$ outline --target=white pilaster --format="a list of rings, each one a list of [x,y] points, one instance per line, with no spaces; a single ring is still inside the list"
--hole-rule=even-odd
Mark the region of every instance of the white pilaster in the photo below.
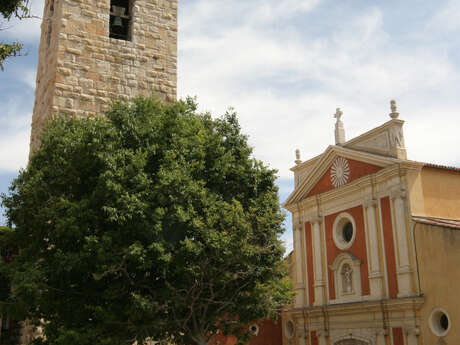
[[[306,340],[304,336],[302,335],[303,336],[299,336],[298,339],[298,345],[306,345]]]
[[[385,337],[387,333],[384,329],[381,329],[376,331],[376,345],[386,345]]]
[[[326,331],[322,330],[318,331],[317,330],[318,344],[319,345],[327,345],[327,339],[328,333]]]
[[[383,294],[383,285],[381,268],[380,264],[378,235],[376,215],[376,208],[377,204],[376,200],[373,199],[366,201],[364,205],[366,210],[366,212],[368,237],[369,239],[370,270],[369,274],[370,284],[370,289],[371,297],[376,298],[381,298]]]
[[[398,290],[398,297],[411,296],[413,292],[411,281],[411,274],[412,272],[409,257],[408,238],[406,222],[406,191],[397,190],[392,192],[391,197],[394,202],[393,207],[394,207],[395,229],[398,253],[397,268]]]
[[[302,273],[302,228],[301,224],[299,224],[294,226],[294,243],[296,262],[296,283],[295,288],[296,292],[295,307],[302,307],[304,304],[304,281]]]
[[[302,321],[302,323],[298,323],[296,327],[297,340],[297,344],[300,345],[306,345],[306,337],[308,334],[308,329],[307,331],[306,326],[303,322],[305,321]]]
[[[312,241],[313,255],[314,277],[314,290],[315,292],[314,305],[323,305],[325,301],[324,288],[325,284],[324,275],[322,264],[322,257],[321,234],[321,226],[322,218],[318,217],[310,221],[312,224]]]
[[[407,337],[407,345],[418,345],[418,336],[420,333],[420,332],[419,328],[415,327],[411,327],[413,328],[408,328],[405,330]]]
[[[301,217],[299,222],[301,229],[300,228],[301,236],[301,241],[302,255],[301,255],[303,263],[302,267],[303,269],[303,290],[304,302],[304,306],[308,306],[309,305],[308,276],[307,252],[307,245],[306,241],[307,241],[306,237],[305,222],[306,224],[304,217]]]

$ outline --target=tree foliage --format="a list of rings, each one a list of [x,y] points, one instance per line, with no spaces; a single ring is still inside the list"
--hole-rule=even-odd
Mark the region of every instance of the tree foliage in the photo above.
[[[20,19],[25,18],[29,16],[29,0],[0,0],[0,12],[5,20],[9,20],[13,17]],[[17,42],[9,43],[0,43],[0,70],[3,70],[3,63],[6,58],[19,55],[23,45]]]
[[[210,115],[197,113],[193,99],[166,105],[154,98],[138,98],[127,104],[116,103],[105,116],[88,119],[58,117],[50,123],[42,138],[41,147],[33,156],[26,170],[21,171],[3,200],[9,222],[15,227],[14,242],[21,252],[10,264],[2,268],[14,286],[8,305],[14,305],[16,317],[45,320],[44,331],[46,338],[35,340],[39,344],[58,345],[131,344],[136,340],[140,343],[148,338],[173,342],[179,345],[208,344],[219,330],[234,334],[242,341],[248,338],[247,323],[274,315],[277,309],[291,299],[289,283],[284,279],[283,248],[278,238],[282,231],[283,216],[280,209],[274,171],[253,158],[245,136],[241,133],[236,114],[232,112],[213,120]]]

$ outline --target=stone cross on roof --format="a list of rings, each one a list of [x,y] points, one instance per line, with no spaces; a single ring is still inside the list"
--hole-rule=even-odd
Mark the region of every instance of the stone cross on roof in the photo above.
[[[336,145],[340,145],[344,144],[346,140],[345,137],[345,132],[343,124],[341,120],[343,113],[340,108],[337,108],[335,113],[334,116],[337,120],[336,124],[335,125],[335,143]]]

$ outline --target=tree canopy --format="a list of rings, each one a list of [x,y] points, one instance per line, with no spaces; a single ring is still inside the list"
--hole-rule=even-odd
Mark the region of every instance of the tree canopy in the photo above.
[[[198,113],[193,99],[166,104],[154,98],[139,98],[126,103],[116,103],[103,117],[81,118],[58,116],[48,124],[39,148],[32,157],[27,168],[11,184],[9,195],[2,195],[7,217],[14,230],[14,245],[21,249],[10,265],[0,266],[14,287],[6,304],[14,309],[15,316],[36,321],[44,320],[44,338],[35,341],[40,344],[57,345],[131,344],[136,340],[140,343],[149,338],[182,345],[206,345],[218,331],[235,334],[241,341],[248,339],[247,323],[275,315],[278,308],[292,298],[283,263],[283,248],[280,241],[283,217],[278,200],[275,171],[253,158],[246,136],[242,134],[235,113],[231,111],[216,120],[208,114]]]
[[[9,20],[13,17],[21,19],[27,17],[29,13],[29,0],[1,0],[0,5],[0,12],[5,20]],[[8,43],[0,42],[0,70],[3,70],[3,63],[6,58],[18,55],[23,47],[19,42]]]

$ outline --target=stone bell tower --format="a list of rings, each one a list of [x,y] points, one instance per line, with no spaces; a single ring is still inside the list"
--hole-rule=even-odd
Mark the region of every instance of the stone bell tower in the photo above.
[[[100,113],[106,109],[112,100],[125,100],[136,95],[150,95],[153,91],[168,102],[176,99],[177,24],[177,12],[178,0],[46,0],[42,24],[35,98],[30,145],[31,153],[39,144],[39,137],[46,118],[57,113],[69,113],[78,116]]]

